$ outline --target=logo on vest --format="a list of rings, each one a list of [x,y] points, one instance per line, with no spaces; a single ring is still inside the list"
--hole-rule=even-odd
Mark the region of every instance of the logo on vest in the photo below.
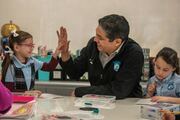
[[[114,66],[114,71],[118,72],[117,71],[119,70],[121,63],[120,61],[115,61],[113,62]]]
[[[174,89],[174,84],[173,83],[169,83],[167,87],[168,90],[170,90]]]

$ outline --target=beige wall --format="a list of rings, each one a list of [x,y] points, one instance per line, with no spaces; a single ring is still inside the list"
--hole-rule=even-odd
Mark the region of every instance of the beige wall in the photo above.
[[[180,0],[0,0],[0,27],[5,23],[9,22],[9,20],[13,20],[13,22],[19,25],[21,29],[30,32],[34,36],[34,40],[37,45],[48,45],[48,48],[55,48],[57,39],[56,34],[56,30],[62,25],[67,27],[69,33],[70,47],[71,51],[74,52],[79,48],[85,46],[90,37],[95,34],[95,30],[97,23],[98,18],[102,17],[108,14],[114,13],[118,14],[123,15],[127,18],[130,24],[131,28],[130,36],[138,42],[139,42],[142,47],[146,47],[151,48],[151,56],[154,56],[157,52],[160,49],[164,46],[172,47],[180,53],[180,16],[178,11],[180,10]]]

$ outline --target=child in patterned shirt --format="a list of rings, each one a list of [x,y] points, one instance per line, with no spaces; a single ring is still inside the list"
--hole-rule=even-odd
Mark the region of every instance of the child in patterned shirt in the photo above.
[[[155,75],[149,79],[147,87],[147,92],[146,97],[151,97],[152,101],[157,102],[167,102],[176,103],[180,103],[180,75],[178,75],[179,73],[179,66],[177,52],[171,48],[165,47],[159,51],[155,58],[154,63],[154,69]]]

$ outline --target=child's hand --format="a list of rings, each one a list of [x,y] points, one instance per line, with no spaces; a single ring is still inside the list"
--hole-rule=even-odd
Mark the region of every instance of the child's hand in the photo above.
[[[152,102],[168,102],[169,101],[168,98],[170,97],[160,96],[153,96],[151,99]]]
[[[70,95],[71,96],[75,97],[75,91],[72,91]]]
[[[175,115],[171,112],[167,110],[162,110],[160,111],[162,115],[162,118],[160,119],[165,120],[175,120]]]
[[[45,57],[46,55],[47,57],[47,52],[46,48],[48,47],[44,46],[41,51],[42,52],[41,55]]]
[[[147,90],[147,95],[148,97],[152,97],[154,94],[156,90],[156,83],[155,82],[150,84],[149,83]]]
[[[43,93],[41,91],[37,90],[33,90],[31,91],[25,91],[24,96],[28,96],[41,97],[39,96]]]

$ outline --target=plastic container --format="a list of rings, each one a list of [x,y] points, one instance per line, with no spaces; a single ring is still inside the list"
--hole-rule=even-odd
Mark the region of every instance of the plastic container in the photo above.
[[[111,103],[115,102],[116,98],[115,96],[101,95],[91,94],[87,94],[82,97],[82,98],[87,100],[96,101],[102,102]]]
[[[92,107],[106,109],[111,109],[115,108],[115,101],[116,97],[114,96],[100,95],[92,94],[89,94],[85,95],[81,98],[80,98],[75,101],[75,106],[80,107]]]

